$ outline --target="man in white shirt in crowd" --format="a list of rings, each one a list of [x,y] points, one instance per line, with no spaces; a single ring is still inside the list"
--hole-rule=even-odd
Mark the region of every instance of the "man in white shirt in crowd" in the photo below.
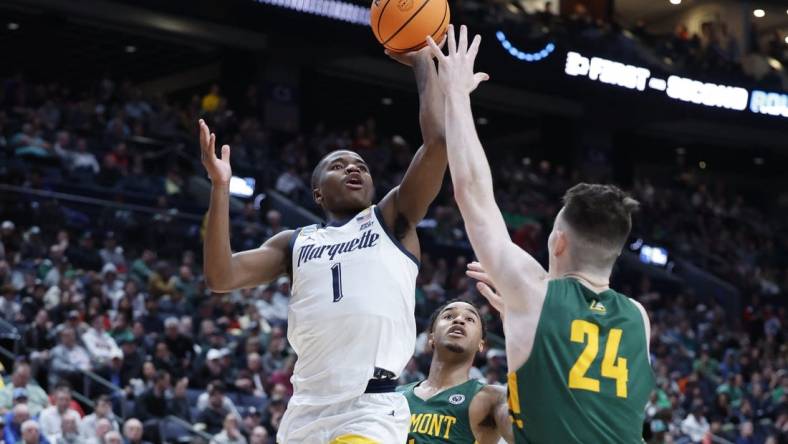
[[[122,352],[117,344],[110,334],[105,330],[104,319],[104,315],[95,315],[91,321],[91,328],[86,331],[82,336],[82,340],[93,359],[99,366],[107,365],[111,360],[113,356],[122,355]]]
[[[70,408],[71,400],[71,390],[66,386],[58,386],[55,391],[55,405],[49,407],[43,410],[39,417],[39,422],[41,426],[41,431],[44,436],[51,436],[59,434],[62,429],[62,421],[64,417],[74,417],[78,424],[80,420],[79,413]]]
[[[119,425],[117,419],[112,411],[111,399],[107,395],[103,395],[96,399],[94,412],[84,417],[81,421],[79,427],[79,432],[82,438],[85,440],[96,438],[96,432],[97,422],[101,419],[106,419],[110,422],[112,430],[119,430]]]

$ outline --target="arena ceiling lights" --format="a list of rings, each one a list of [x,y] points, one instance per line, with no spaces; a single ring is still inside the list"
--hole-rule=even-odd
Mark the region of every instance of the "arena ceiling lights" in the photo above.
[[[503,31],[496,31],[496,38],[504,49],[513,57],[526,62],[538,62],[549,56],[556,48],[555,44],[551,42],[547,43],[541,50],[533,52],[526,52],[522,51],[513,45],[508,39]]]
[[[338,0],[255,0],[257,3],[281,7],[304,13],[320,16],[357,25],[369,26],[370,20],[370,8]]]

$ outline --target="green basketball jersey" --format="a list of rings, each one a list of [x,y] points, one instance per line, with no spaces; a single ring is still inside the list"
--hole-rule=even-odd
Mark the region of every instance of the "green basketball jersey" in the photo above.
[[[425,401],[415,395],[414,390],[422,381],[409,384],[397,389],[403,393],[407,400],[411,411],[411,423],[409,431],[407,444],[434,444],[438,443],[473,444],[475,440],[471,427],[469,416],[469,406],[474,396],[484,387],[484,383],[477,380],[472,379],[460,385],[444,390]]]
[[[630,444],[641,443],[645,404],[655,385],[655,380],[648,357],[644,323],[640,311],[627,297],[612,290],[597,294],[573,279],[560,279],[550,281],[537,329],[532,351],[526,363],[508,377],[509,405],[517,444],[572,443],[615,443]]]

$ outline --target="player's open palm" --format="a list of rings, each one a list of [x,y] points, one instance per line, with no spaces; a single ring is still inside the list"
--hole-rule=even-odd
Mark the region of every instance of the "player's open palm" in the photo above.
[[[229,184],[232,176],[232,172],[230,164],[230,149],[229,145],[223,145],[221,151],[221,157],[216,156],[215,146],[216,138],[215,134],[211,133],[207,125],[203,119],[199,119],[199,126],[201,153],[201,161],[214,185],[225,184]]]
[[[444,55],[440,48],[431,37],[427,38],[428,45],[439,64],[438,75],[441,86],[445,93],[454,92],[464,94],[469,94],[483,81],[489,80],[489,76],[485,73],[474,73],[474,64],[481,40],[481,36],[476,34],[469,47],[467,28],[464,24],[460,28],[459,42],[455,37],[454,27],[450,24],[447,37],[448,55]]]

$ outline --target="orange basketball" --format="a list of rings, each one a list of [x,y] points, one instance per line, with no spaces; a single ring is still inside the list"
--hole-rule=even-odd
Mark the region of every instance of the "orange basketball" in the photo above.
[[[407,52],[417,50],[425,46],[425,38],[430,35],[436,42],[440,42],[446,32],[450,19],[450,12],[447,0],[373,0],[371,8],[371,27],[376,39],[388,49],[395,52]]]

